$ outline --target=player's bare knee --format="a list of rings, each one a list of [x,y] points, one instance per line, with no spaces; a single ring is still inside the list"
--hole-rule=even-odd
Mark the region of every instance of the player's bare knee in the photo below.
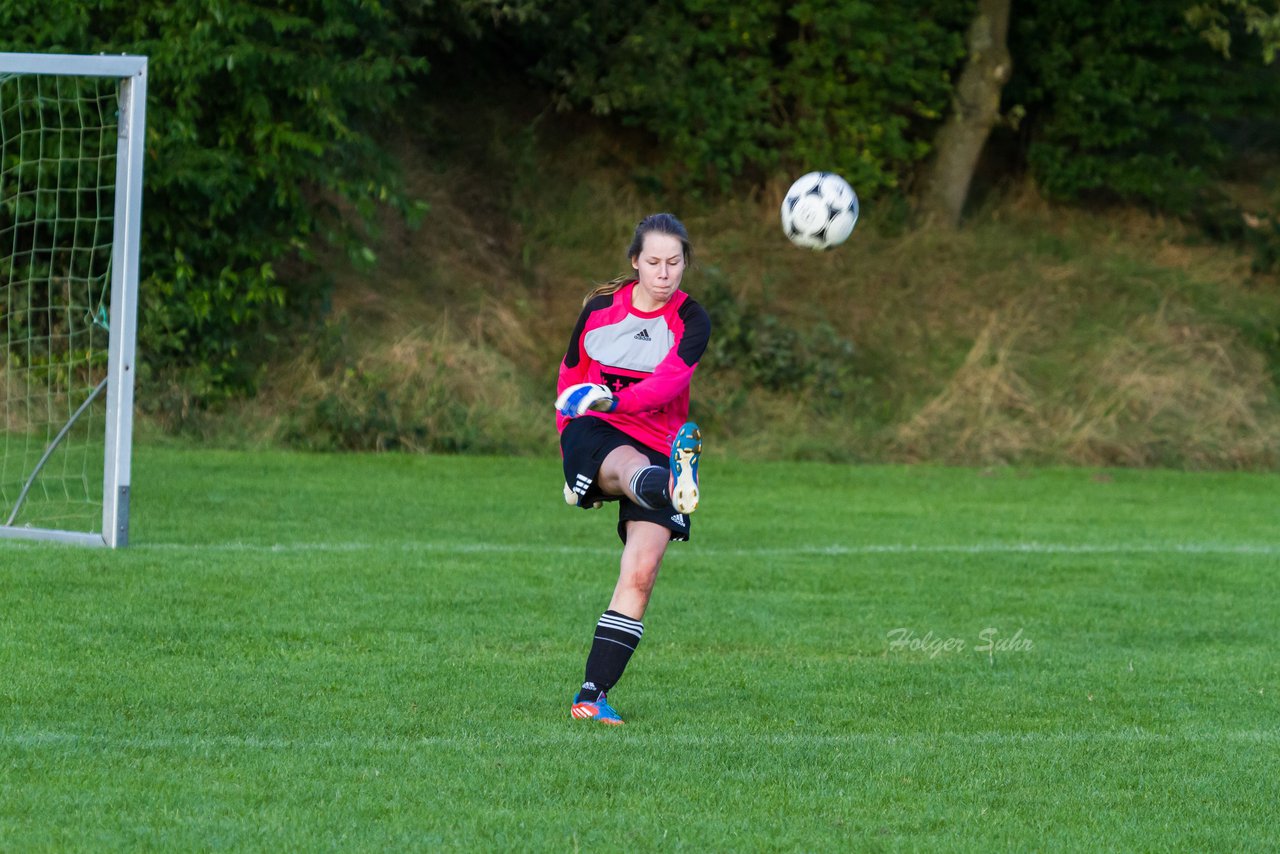
[[[648,460],[634,449],[625,446],[616,449],[609,454],[601,464],[597,477],[601,489],[610,495],[627,495],[626,487],[637,470],[648,464]]]
[[[631,567],[623,572],[623,584],[646,597],[650,594],[655,584],[659,567],[658,563],[646,564]]]
[[[629,579],[635,579],[637,583],[646,583],[651,586],[658,573],[664,552],[660,549],[655,549],[629,546],[622,562],[622,574]]]

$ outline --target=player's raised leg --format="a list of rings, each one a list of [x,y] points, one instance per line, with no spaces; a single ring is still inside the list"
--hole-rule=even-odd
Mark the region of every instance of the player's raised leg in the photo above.
[[[649,458],[633,447],[618,447],[609,454],[601,464],[598,476],[599,487],[607,494],[625,496],[648,510],[663,509],[672,505],[670,494],[671,474],[665,467],[652,465]]]

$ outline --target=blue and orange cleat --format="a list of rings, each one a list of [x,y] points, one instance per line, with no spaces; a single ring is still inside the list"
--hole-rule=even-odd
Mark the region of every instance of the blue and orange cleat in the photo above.
[[[608,704],[605,695],[601,694],[596,701],[579,701],[580,692],[575,697],[571,709],[571,716],[576,719],[587,720],[594,720],[600,723],[615,726],[624,724],[617,711]]]
[[[700,430],[695,422],[686,422],[679,430],[672,445],[670,461],[673,480],[672,505],[680,514],[692,514],[697,507],[699,499],[698,476],[698,462],[702,447]]]

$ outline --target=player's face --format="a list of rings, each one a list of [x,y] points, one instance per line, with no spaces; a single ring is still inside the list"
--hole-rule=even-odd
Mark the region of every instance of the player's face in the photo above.
[[[632,259],[632,264],[638,274],[638,297],[642,295],[650,305],[639,307],[651,310],[665,304],[679,288],[685,267],[685,261],[682,242],[677,236],[651,232],[645,236],[641,251],[638,256]]]

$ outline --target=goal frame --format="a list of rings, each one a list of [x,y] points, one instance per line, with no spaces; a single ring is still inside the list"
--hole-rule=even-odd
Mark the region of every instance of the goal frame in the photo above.
[[[0,74],[20,74],[115,78],[119,86],[119,109],[112,246],[107,376],[105,381],[106,409],[101,533],[91,533],[0,525],[0,538],[32,539],[117,548],[127,545],[129,532],[134,390],[142,194],[147,88],[147,57],[132,55],[75,55],[0,53]]]

